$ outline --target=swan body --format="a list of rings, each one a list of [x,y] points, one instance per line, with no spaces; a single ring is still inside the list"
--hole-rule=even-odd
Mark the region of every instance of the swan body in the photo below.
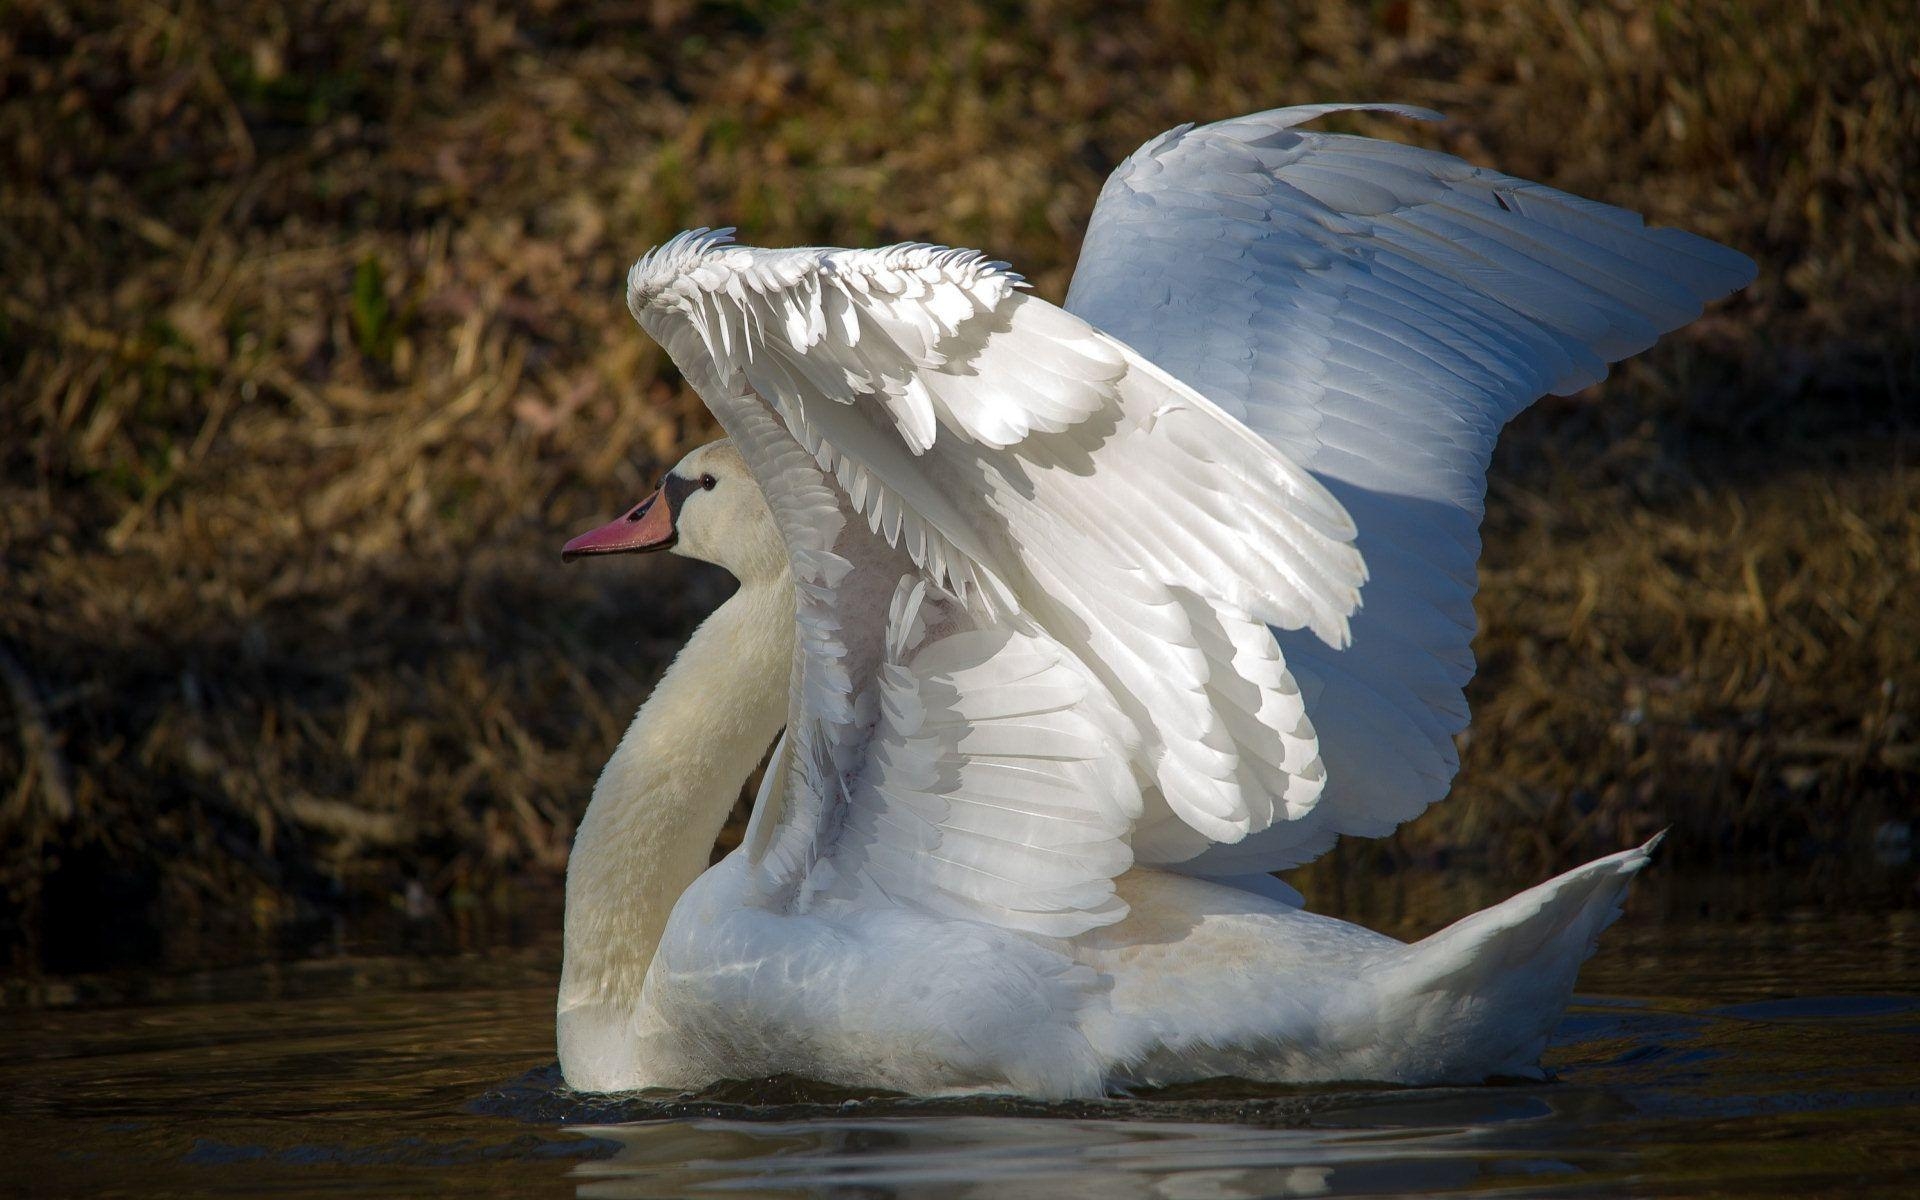
[[[1008,930],[900,909],[826,904],[805,915],[774,914],[758,903],[746,857],[737,852],[700,878],[680,903],[625,1038],[615,1049],[630,1072],[568,1067],[569,1082],[592,1091],[656,1086],[691,1090],[717,1080],[780,1074],[923,1095],[984,1091],[1061,1098],[1219,1077],[1288,1083],[1345,1080],[1472,1083],[1502,1076],[1540,1078],[1539,1058],[1601,929],[1617,916],[1628,879],[1647,862],[1648,846],[1594,862],[1413,945],[1203,879],[1148,869],[1123,874],[1119,891],[1134,909],[1131,919],[1052,947]]]
[[[1406,146],[1298,131],[1318,106],[1163,134],[1117,169],[1097,208],[1065,311],[1027,295],[1004,265],[943,248],[753,250],[701,230],[658,247],[629,273],[628,304],[730,434],[689,456],[630,514],[569,544],[570,555],[668,548],[728,567],[742,586],[697,632],[643,708],[598,782],[571,860],[558,1037],[564,1077],[585,1090],[683,1086],[784,1072],[856,1087],[1069,1096],[1223,1075],[1269,1080],[1467,1081],[1532,1073],[1583,963],[1654,844],[1599,859],[1411,945],[1304,911],[1269,872],[1309,860],[1341,834],[1383,834],[1447,791],[1471,668],[1472,584],[1485,466],[1500,425],[1545,391],[1573,391],[1752,276],[1741,255],[1620,211]],[[778,734],[743,846],[709,871],[705,857],[736,791]]]

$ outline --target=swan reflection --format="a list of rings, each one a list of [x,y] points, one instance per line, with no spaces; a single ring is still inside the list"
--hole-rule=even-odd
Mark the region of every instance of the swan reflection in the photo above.
[[[1170,1197],[1195,1198],[1309,1197],[1453,1190],[1485,1178],[1576,1171],[1566,1162],[1534,1157],[1479,1124],[1414,1125],[1403,1129],[1302,1127],[1274,1128],[1216,1124],[964,1116],[756,1122],[711,1119],[590,1127],[578,1132],[616,1145],[611,1156],[574,1166],[579,1196],[605,1200],[635,1200],[711,1191],[731,1196],[926,1196],[1122,1200]],[[1483,1116],[1469,1100],[1454,1116]],[[1550,1106],[1534,1103],[1522,1106],[1538,1119]]]

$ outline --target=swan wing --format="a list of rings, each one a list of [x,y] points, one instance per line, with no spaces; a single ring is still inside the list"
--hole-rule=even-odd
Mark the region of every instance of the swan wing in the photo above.
[[[1146,144],[1113,172],[1097,203],[1065,306],[1197,389],[1312,471],[1353,516],[1371,577],[1345,649],[1276,628],[1283,655],[1307,697],[1330,782],[1313,811],[1192,859],[1185,869],[1219,875],[1292,866],[1324,851],[1338,834],[1383,835],[1445,794],[1459,765],[1453,738],[1469,721],[1463,690],[1472,673],[1473,601],[1487,463],[1502,425],[1543,394],[1575,392],[1754,277],[1754,263],[1730,249],[1676,229],[1647,227],[1637,215],[1412,146],[1296,128],[1325,113],[1358,106],[1435,120],[1439,114],[1407,107],[1329,105],[1280,109],[1197,128],[1182,126]]]
[[[796,667],[778,827],[757,829],[775,872],[810,896],[908,887],[994,912],[1009,924],[1052,931],[1118,918],[1110,881],[1143,846],[1233,839],[1311,810],[1324,780],[1312,727],[1269,625],[1342,644],[1364,574],[1346,512],[1279,450],[1110,336],[1020,290],[1018,277],[970,252],[933,248],[755,250],[703,231],[679,237],[644,257],[629,275],[629,307],[716,413],[762,486],[792,557],[798,598]],[[1039,869],[1044,855],[1073,864],[1066,878]],[[933,630],[918,640],[901,634],[916,622]]]
[[[774,750],[743,842],[774,904],[804,911],[829,902],[913,903],[925,909],[1045,935],[1069,936],[1126,915],[1112,880],[1133,862],[1127,835],[1140,816],[1141,796],[1131,765],[1137,736],[1100,684],[1072,654],[1018,613],[983,619],[859,516],[849,497],[764,404],[746,396],[722,407],[736,446],[755,471],[792,554],[797,632],[787,728]]]

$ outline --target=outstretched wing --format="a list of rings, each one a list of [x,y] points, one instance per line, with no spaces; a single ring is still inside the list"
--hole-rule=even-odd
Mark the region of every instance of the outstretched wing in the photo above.
[[[871,251],[749,249],[704,232],[679,237],[638,262],[629,278],[629,306],[714,410],[765,490],[794,562],[800,637],[778,830],[764,831],[774,863],[808,895],[918,887],[921,902],[959,905],[1019,927],[1062,933],[1119,917],[1109,880],[1138,854],[1233,839],[1311,810],[1324,778],[1301,696],[1267,627],[1304,630],[1339,645],[1364,574],[1345,512],[1280,452],[1118,341],[1017,288],[1018,278],[970,253],[911,245]],[[1074,860],[1068,876],[1048,877],[1025,850]],[[908,871],[911,853],[936,866]]]
[[[1607,366],[1699,316],[1703,303],[1750,283],[1755,266],[1730,249],[1676,229],[1647,228],[1636,214],[1470,165],[1445,153],[1294,127],[1332,111],[1354,106],[1437,120],[1437,114],[1395,105],[1290,107],[1198,128],[1181,127],[1145,144],[1106,183],[1091,222],[1066,306],[1194,387],[1310,469],[1341,501],[1359,526],[1358,544],[1371,574],[1350,646],[1338,651],[1286,631],[1277,631],[1288,664],[1305,691],[1330,781],[1317,807],[1299,820],[1214,848],[1184,868],[1211,875],[1284,868],[1323,852],[1339,833],[1382,835],[1447,793],[1458,764],[1452,737],[1468,724],[1463,689],[1473,671],[1473,606],[1486,469],[1500,427],[1545,392],[1567,394],[1605,377]]]

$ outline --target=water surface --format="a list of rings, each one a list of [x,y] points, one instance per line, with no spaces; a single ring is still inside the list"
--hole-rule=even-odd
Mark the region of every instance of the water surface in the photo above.
[[[989,1100],[930,1102],[835,1093],[784,1080],[725,1085],[697,1097],[589,1098],[566,1093],[552,1066],[551,1009],[558,950],[551,936],[479,952],[398,955],[346,944],[327,957],[226,968],[8,981],[0,1014],[0,1187],[17,1195],[288,1195],[783,1196],[1194,1197],[1436,1195],[1489,1190],[1521,1195],[1899,1196],[1920,1188],[1920,914],[1908,909],[1840,916],[1805,908],[1735,921],[1632,914],[1609,933],[1548,1056],[1553,1083],[1441,1089],[1359,1087],[1276,1089],[1221,1082],[1121,1100],[1061,1105]]]

